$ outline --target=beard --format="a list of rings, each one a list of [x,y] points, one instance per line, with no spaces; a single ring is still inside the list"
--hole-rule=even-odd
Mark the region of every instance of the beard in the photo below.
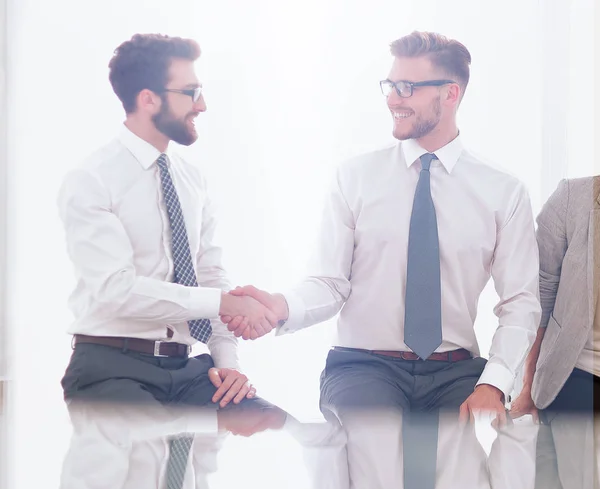
[[[152,121],[157,129],[171,140],[181,145],[188,146],[195,142],[198,136],[194,129],[191,130],[185,121],[196,113],[190,113],[182,118],[176,118],[172,113],[166,99],[163,99],[162,102],[160,112],[152,117]]]
[[[411,129],[404,133],[400,133],[394,129],[394,137],[400,140],[415,139],[419,139],[427,135],[437,126],[440,121],[441,115],[441,104],[439,98],[436,98],[431,105],[431,114],[426,118],[421,115],[417,115],[414,123]]]

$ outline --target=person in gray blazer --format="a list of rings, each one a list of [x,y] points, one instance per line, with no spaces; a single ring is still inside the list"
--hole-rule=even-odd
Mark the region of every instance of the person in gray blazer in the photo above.
[[[557,188],[543,207],[537,219],[537,238],[540,256],[540,297],[542,308],[542,316],[536,340],[525,363],[523,389],[512,405],[511,414],[514,419],[528,413],[541,422],[538,438],[536,488],[553,489],[587,489],[598,486],[598,455],[594,449],[594,417],[598,418],[600,386],[600,309],[597,304],[600,291],[600,176],[561,181]]]

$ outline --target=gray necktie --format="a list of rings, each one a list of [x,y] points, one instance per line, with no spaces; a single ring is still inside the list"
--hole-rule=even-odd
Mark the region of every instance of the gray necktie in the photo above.
[[[156,162],[160,171],[161,183],[172,235],[172,252],[174,268],[174,282],[187,286],[198,286],[196,274],[193,265],[186,228],[179,199],[168,168],[166,155],[162,153]],[[183,482],[190,450],[193,440],[193,434],[184,434],[170,439],[170,453],[166,471],[167,489],[181,489]],[[198,319],[188,321],[190,336],[204,343],[208,341],[212,333],[212,327],[209,319]]]
[[[422,167],[416,189],[414,199],[409,231],[408,255],[405,306],[404,342],[422,359],[427,359],[442,342],[441,313],[441,292],[439,246],[438,232],[436,215],[430,188],[430,167],[432,160],[437,159],[435,155],[427,153],[420,158]]]
[[[167,489],[180,489],[182,488],[191,446],[193,441],[193,434],[188,434],[175,437],[170,440],[169,447],[169,457],[166,470],[166,477]]]
[[[196,274],[193,265],[185,223],[179,199],[167,165],[167,158],[165,154],[161,154],[157,161],[160,172],[161,183],[172,235],[172,252],[174,268],[174,282],[187,286],[198,286]],[[209,319],[195,319],[187,322],[192,337],[206,344],[212,333],[212,327]]]

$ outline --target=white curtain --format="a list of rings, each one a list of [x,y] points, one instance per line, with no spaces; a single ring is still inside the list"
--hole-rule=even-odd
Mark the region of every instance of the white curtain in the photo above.
[[[9,144],[8,323],[11,333],[13,389],[10,402],[11,488],[24,489],[43,481],[45,487],[56,487],[70,431],[59,382],[69,358],[70,346],[64,331],[71,318],[65,303],[74,281],[54,203],[63,174],[113,135],[124,116],[107,80],[107,64],[115,47],[136,32],[159,32],[196,38],[203,49],[198,71],[206,88],[208,111],[199,118],[199,143],[181,151],[205,172],[219,208],[221,237],[225,245],[225,262],[235,284],[251,283],[270,290],[283,289],[301,278],[316,235],[323,193],[333,168],[341,159],[391,142],[391,122],[377,83],[386,76],[391,62],[389,42],[415,29],[439,31],[466,44],[473,56],[471,81],[461,108],[459,122],[465,142],[472,150],[520,177],[529,186],[535,213],[561,177],[590,170],[579,162],[590,163],[593,80],[591,29],[594,0],[508,0],[483,2],[475,0],[353,0],[306,0],[301,2],[222,0],[218,3],[201,0],[8,0]],[[318,378],[334,332],[332,321],[287,337],[270,337],[242,346],[242,363],[263,396],[305,419],[318,417]],[[497,298],[490,285],[481,298],[477,329],[483,355],[487,354],[497,321],[491,312]],[[274,464],[272,458],[267,462],[279,468],[273,483],[293,488],[293,474],[298,488],[305,487],[297,461]],[[220,488],[250,476],[245,470],[236,476],[219,475]],[[276,457],[272,443],[265,438],[262,447]]]

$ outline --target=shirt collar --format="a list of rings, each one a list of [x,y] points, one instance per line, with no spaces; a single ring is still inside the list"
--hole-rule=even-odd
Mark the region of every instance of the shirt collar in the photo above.
[[[449,174],[450,174],[457,163],[464,148],[460,139],[460,136],[457,137],[442,147],[434,151],[433,152]],[[421,147],[417,141],[413,139],[402,141],[401,147],[407,167],[412,166],[420,157],[429,152]]]
[[[118,138],[121,142],[132,154],[145,171],[148,169],[154,164],[161,154],[159,150],[149,143],[135,134],[124,124],[123,124],[118,136]],[[170,149],[167,149],[166,153],[168,157],[167,160],[169,164],[172,159],[172,155]]]

